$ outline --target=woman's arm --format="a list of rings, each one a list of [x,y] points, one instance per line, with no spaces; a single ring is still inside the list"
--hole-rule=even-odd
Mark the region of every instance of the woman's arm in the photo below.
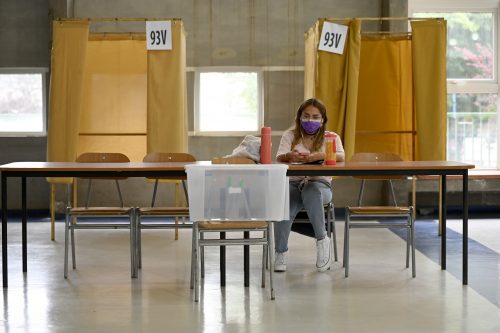
[[[277,155],[276,159],[277,159],[278,162],[286,163],[289,162],[288,153],[283,154]]]
[[[295,152],[291,151],[291,146],[293,138],[293,132],[289,130],[287,131],[285,131],[285,132],[281,138],[276,157],[276,161],[284,163],[296,162],[300,156],[299,156],[297,152]]]

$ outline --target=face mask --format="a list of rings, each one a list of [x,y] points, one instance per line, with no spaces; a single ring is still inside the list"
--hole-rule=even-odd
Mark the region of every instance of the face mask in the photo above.
[[[320,128],[322,124],[321,121],[322,120],[309,120],[307,121],[301,120],[301,126],[307,134],[311,135],[316,133]]]

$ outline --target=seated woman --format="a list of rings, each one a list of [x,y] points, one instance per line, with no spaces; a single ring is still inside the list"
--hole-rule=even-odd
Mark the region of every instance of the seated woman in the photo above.
[[[313,227],[316,240],[317,254],[316,267],[319,272],[324,272],[330,268],[331,260],[331,243],[325,227],[324,205],[332,200],[331,177],[307,177],[290,177],[290,220],[280,222],[275,224],[275,262],[274,271],[283,272],[287,269],[285,256],[288,250],[288,240],[293,221],[300,210],[305,209]],[[295,125],[284,133],[281,139],[276,158],[278,162],[293,163],[303,163],[320,162],[325,159],[325,145],[324,140],[325,128],[327,121],[326,108],[322,102],[313,98],[303,102],[298,109],[295,120]],[[336,139],[336,161],[344,161],[344,152],[341,140],[337,134]]]

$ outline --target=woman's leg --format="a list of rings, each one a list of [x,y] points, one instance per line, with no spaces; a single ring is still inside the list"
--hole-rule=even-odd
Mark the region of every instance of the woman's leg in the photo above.
[[[290,182],[289,186],[290,196],[289,200],[290,202],[290,219],[288,220],[282,221],[275,223],[274,227],[275,243],[275,248],[276,252],[281,253],[285,253],[288,249],[288,240],[291,229],[292,224],[296,216],[303,206],[302,202],[301,193],[298,187],[298,183],[294,182]]]
[[[310,181],[304,187],[301,193],[303,205],[307,213],[315,234],[315,238],[319,240],[324,238],[326,235],[325,220],[324,209],[324,205],[332,200],[332,191],[330,187],[322,182]]]
[[[327,236],[325,225],[324,210],[324,204],[330,202],[332,197],[332,192],[329,186],[321,182],[314,182],[314,181],[306,184],[302,192],[302,199],[310,221],[313,227],[316,239],[317,254],[316,263],[317,270],[320,272],[324,272],[331,268],[331,244],[330,240]]]

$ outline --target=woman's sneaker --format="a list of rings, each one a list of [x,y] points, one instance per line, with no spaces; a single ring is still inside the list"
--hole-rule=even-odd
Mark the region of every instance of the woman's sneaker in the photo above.
[[[318,271],[320,272],[324,272],[330,269],[331,261],[331,244],[330,240],[328,236],[326,236],[321,240],[317,240],[317,259],[316,266]]]
[[[286,260],[285,256],[286,252],[281,253],[275,252],[275,256],[274,269],[275,272],[285,272],[287,269]]]

